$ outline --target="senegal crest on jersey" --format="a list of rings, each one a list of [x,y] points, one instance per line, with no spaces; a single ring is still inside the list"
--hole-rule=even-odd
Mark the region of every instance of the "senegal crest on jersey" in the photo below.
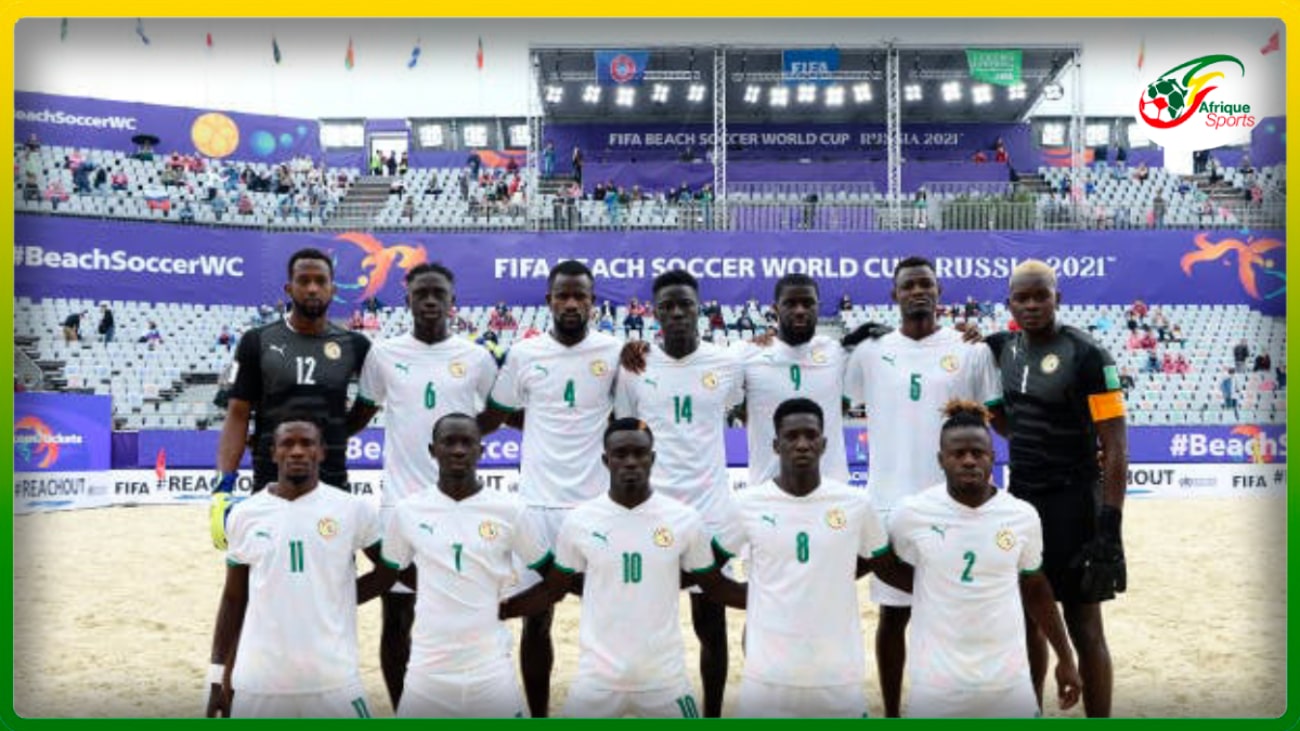
[[[825,519],[828,526],[834,530],[839,530],[844,528],[848,522],[844,511],[839,508],[833,508],[827,512]]]
[[[590,367],[590,371],[593,376],[600,377],[604,375],[608,372],[608,367],[603,360],[596,360],[591,362]]]
[[[713,390],[717,388],[718,384],[718,375],[711,371],[703,374],[701,381],[703,387],[709,390]]]
[[[467,367],[462,361],[456,360],[450,363],[448,367],[449,373],[455,378],[459,379],[464,377],[467,372]]]
[[[327,342],[323,347],[324,355],[331,360],[336,360],[340,358],[342,353],[341,348],[336,342]]]
[[[478,531],[481,538],[490,541],[495,540],[499,534],[499,529],[493,521],[489,520],[484,520],[480,525]]]
[[[820,365],[828,362],[828,357],[825,351],[820,348],[815,348],[811,351],[810,358],[813,363]]]
[[[1058,368],[1060,364],[1059,357],[1055,354],[1049,354],[1043,358],[1040,365],[1043,373],[1048,374],[1054,373]]]
[[[317,529],[319,534],[327,540],[332,539],[338,532],[338,525],[337,521],[329,517],[321,519],[318,523]]]
[[[656,546],[663,548],[670,547],[673,543],[673,536],[671,531],[666,527],[660,527],[655,529],[653,535],[653,539]]]
[[[1015,536],[1011,530],[1005,528],[998,531],[995,541],[998,547],[1005,551],[1009,551],[1015,546]]]
[[[942,357],[940,361],[940,365],[943,370],[949,373],[957,372],[959,365],[958,359],[953,354],[949,354]]]

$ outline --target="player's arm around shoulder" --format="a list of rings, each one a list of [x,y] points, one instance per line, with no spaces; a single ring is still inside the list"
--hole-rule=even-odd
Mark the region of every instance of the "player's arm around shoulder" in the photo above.
[[[382,558],[382,539],[383,533],[377,507],[361,498],[355,498],[358,526],[355,547],[363,552],[372,564],[371,571],[357,578],[356,592],[358,605],[362,604],[378,596],[389,589],[397,580],[399,573]]]
[[[910,497],[892,515],[888,524],[881,523],[887,539],[887,544],[885,550],[869,557],[859,556],[859,578],[867,573],[873,573],[884,582],[903,591],[911,593],[913,588],[914,574],[914,566],[903,558],[900,553],[911,556],[909,532],[914,521],[914,512],[909,506]],[[879,515],[872,506],[871,511],[879,521]]]

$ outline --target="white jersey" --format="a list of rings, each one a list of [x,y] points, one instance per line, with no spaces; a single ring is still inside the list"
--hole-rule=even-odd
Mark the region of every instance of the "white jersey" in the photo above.
[[[847,356],[839,342],[825,336],[815,336],[811,341],[799,346],[791,346],[777,339],[765,348],[742,342],[736,346],[744,364],[749,468],[749,485],[755,485],[774,477],[778,470],[778,459],[772,446],[775,434],[772,418],[779,404],[790,399],[802,397],[815,401],[824,412],[823,432],[827,440],[827,447],[821,461],[822,477],[847,483],[850,478],[844,439],[842,414],[843,374]]]
[[[716,525],[726,518],[731,492],[725,448],[726,412],[743,399],[743,374],[739,362],[729,349],[702,342],[697,350],[678,361],[653,345],[646,357],[646,369],[640,375],[621,370],[616,388],[615,413],[617,417],[636,417],[648,424],[653,434],[656,457],[651,476],[653,490],[693,506],[709,524]]]
[[[229,514],[227,562],[250,567],[248,603],[232,675],[233,689],[262,695],[318,693],[360,684],[356,624],[357,605],[355,553],[380,541],[381,533],[377,509],[368,501],[321,482],[314,490],[290,502],[265,489],[238,504]]]
[[[360,378],[358,396],[361,401],[384,409],[383,507],[391,507],[412,494],[437,485],[438,465],[428,452],[433,424],[445,414],[463,413],[472,417],[482,411],[497,373],[496,362],[486,349],[462,338],[450,337],[436,344],[426,344],[409,333],[377,343],[367,355]]]
[[[801,687],[838,686],[865,682],[865,669],[860,616],[855,579],[858,556],[869,558],[883,554],[888,548],[887,536],[878,516],[864,493],[839,481],[823,479],[819,487],[807,496],[795,497],[768,481],[741,492],[735,500],[737,512],[717,540],[721,548],[732,556],[749,549],[747,619],[744,676],[766,684]]]
[[[519,492],[528,505],[542,507],[571,507],[594,497],[599,491],[592,486],[608,485],[608,477],[602,462],[602,437],[613,406],[614,385],[622,342],[603,333],[589,332],[580,343],[568,348],[549,334],[517,342],[510,350],[491,393],[490,404],[508,411],[525,410]]]
[[[961,332],[943,327],[924,339],[914,340],[895,330],[874,341],[863,341],[851,354],[845,376],[845,395],[855,403],[866,403],[868,434],[868,492],[876,508],[887,511],[897,506],[902,499],[945,479],[937,460],[940,431],[945,418],[942,412],[950,399],[959,398],[990,405],[1002,399],[1000,375],[988,345],[963,343]]]
[[[516,496],[486,488],[458,502],[435,487],[401,501],[385,531],[382,552],[385,563],[400,571],[414,561],[419,574],[409,669],[427,674],[452,674],[470,671],[509,658],[510,632],[498,616],[501,593],[512,579],[512,555],[517,555],[530,567],[538,566],[551,554],[523,515],[526,507]]]
[[[580,652],[578,674],[586,685],[613,691],[644,691],[683,686],[686,673],[679,615],[680,573],[706,571],[714,566],[710,537],[704,530],[702,521],[695,509],[666,496],[653,492],[649,499],[632,509],[617,504],[606,494],[578,506],[563,522],[557,542],[555,561],[558,570],[585,574],[580,623]]]
[[[1019,585],[1021,573],[1040,569],[1042,552],[1042,529],[1038,513],[1032,506],[1001,490],[977,509],[964,506],[951,497],[942,483],[907,499],[891,514],[889,533],[899,557],[915,567],[909,660],[910,685],[946,691],[991,691],[1030,683],[1025,640],[1025,627]]]

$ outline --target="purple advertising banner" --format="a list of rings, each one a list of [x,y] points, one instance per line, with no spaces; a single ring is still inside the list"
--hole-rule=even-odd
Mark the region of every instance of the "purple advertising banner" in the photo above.
[[[553,142],[557,151],[557,170],[568,174],[573,147],[581,147],[586,163],[655,158],[703,157],[712,146],[713,132],[710,123],[638,123],[629,124],[558,124],[545,127],[544,140]],[[851,156],[882,161],[886,159],[886,125],[841,123],[829,124],[789,123],[779,124],[735,123],[727,125],[728,160],[735,161],[757,157],[765,159],[832,158]],[[1028,124],[903,124],[901,143],[903,154],[908,161],[968,159],[981,149],[990,156],[998,138],[1004,141],[1011,163],[1027,167],[1037,160]]]
[[[154,153],[168,154],[175,152],[246,161],[279,162],[302,156],[320,160],[319,123],[314,120],[55,95],[18,91],[14,97],[15,142],[24,144],[33,132],[42,145],[134,152],[138,148],[131,138],[141,134],[150,134],[160,138]]]
[[[82,472],[108,470],[111,464],[111,443],[112,405],[110,396],[100,396],[21,392],[14,394],[14,472]]]
[[[1057,270],[1064,296],[1076,303],[1119,304],[1139,299],[1166,304],[1243,304],[1275,316],[1285,314],[1286,234],[1282,231],[1086,231],[948,232],[929,231],[846,233],[794,232],[628,232],[434,234],[414,231],[397,233],[272,233],[248,230],[19,215],[15,217],[15,292],[19,296],[251,305],[275,302],[282,294],[284,264],[294,250],[309,246],[327,251],[335,258],[336,312],[344,313],[373,294],[389,305],[402,302],[403,273],[420,262],[441,261],[457,274],[457,299],[463,305],[488,305],[502,300],[519,305],[542,305],[549,267],[569,257],[585,261],[595,272],[597,298],[619,301],[649,297],[652,278],[668,269],[685,268],[700,279],[704,296],[724,302],[769,301],[774,283],[787,272],[803,272],[818,280],[824,313],[830,314],[843,293],[859,304],[887,303],[894,262],[911,255],[925,255],[936,262],[946,301],[1005,299],[1007,278],[1018,261],[1041,258]]]
[[[1267,166],[1286,164],[1286,116],[1278,117],[1264,117],[1252,131],[1250,148],[1252,164],[1257,168]]]
[[[1286,425],[1239,425],[1229,426],[1131,427],[1127,431],[1130,464],[1208,463],[1287,463]],[[156,431],[138,432],[138,449],[133,451],[128,439],[114,443],[123,452],[112,455],[115,469],[152,469],[156,467],[159,451],[164,449],[166,468],[187,469],[212,467],[220,432]],[[521,434],[515,430],[503,429],[484,438],[484,454],[479,466],[486,468],[510,468],[518,466],[521,453]],[[383,429],[368,429],[350,440],[348,448],[349,466],[354,469],[382,469]],[[868,461],[868,432],[863,427],[844,428],[847,456],[852,467],[864,467]],[[746,432],[739,428],[729,428],[726,433],[727,462],[731,466],[745,466],[748,460]],[[1006,463],[1006,442],[998,437],[995,441],[995,457],[998,464]],[[250,467],[246,453],[241,468]]]

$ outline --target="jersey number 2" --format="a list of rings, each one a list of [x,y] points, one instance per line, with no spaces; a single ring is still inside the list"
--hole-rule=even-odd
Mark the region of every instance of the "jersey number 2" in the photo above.
[[[972,551],[966,551],[963,557],[966,563],[965,568],[961,576],[961,582],[966,583],[973,583],[973,578],[971,574],[971,570],[976,559],[976,554]]]

